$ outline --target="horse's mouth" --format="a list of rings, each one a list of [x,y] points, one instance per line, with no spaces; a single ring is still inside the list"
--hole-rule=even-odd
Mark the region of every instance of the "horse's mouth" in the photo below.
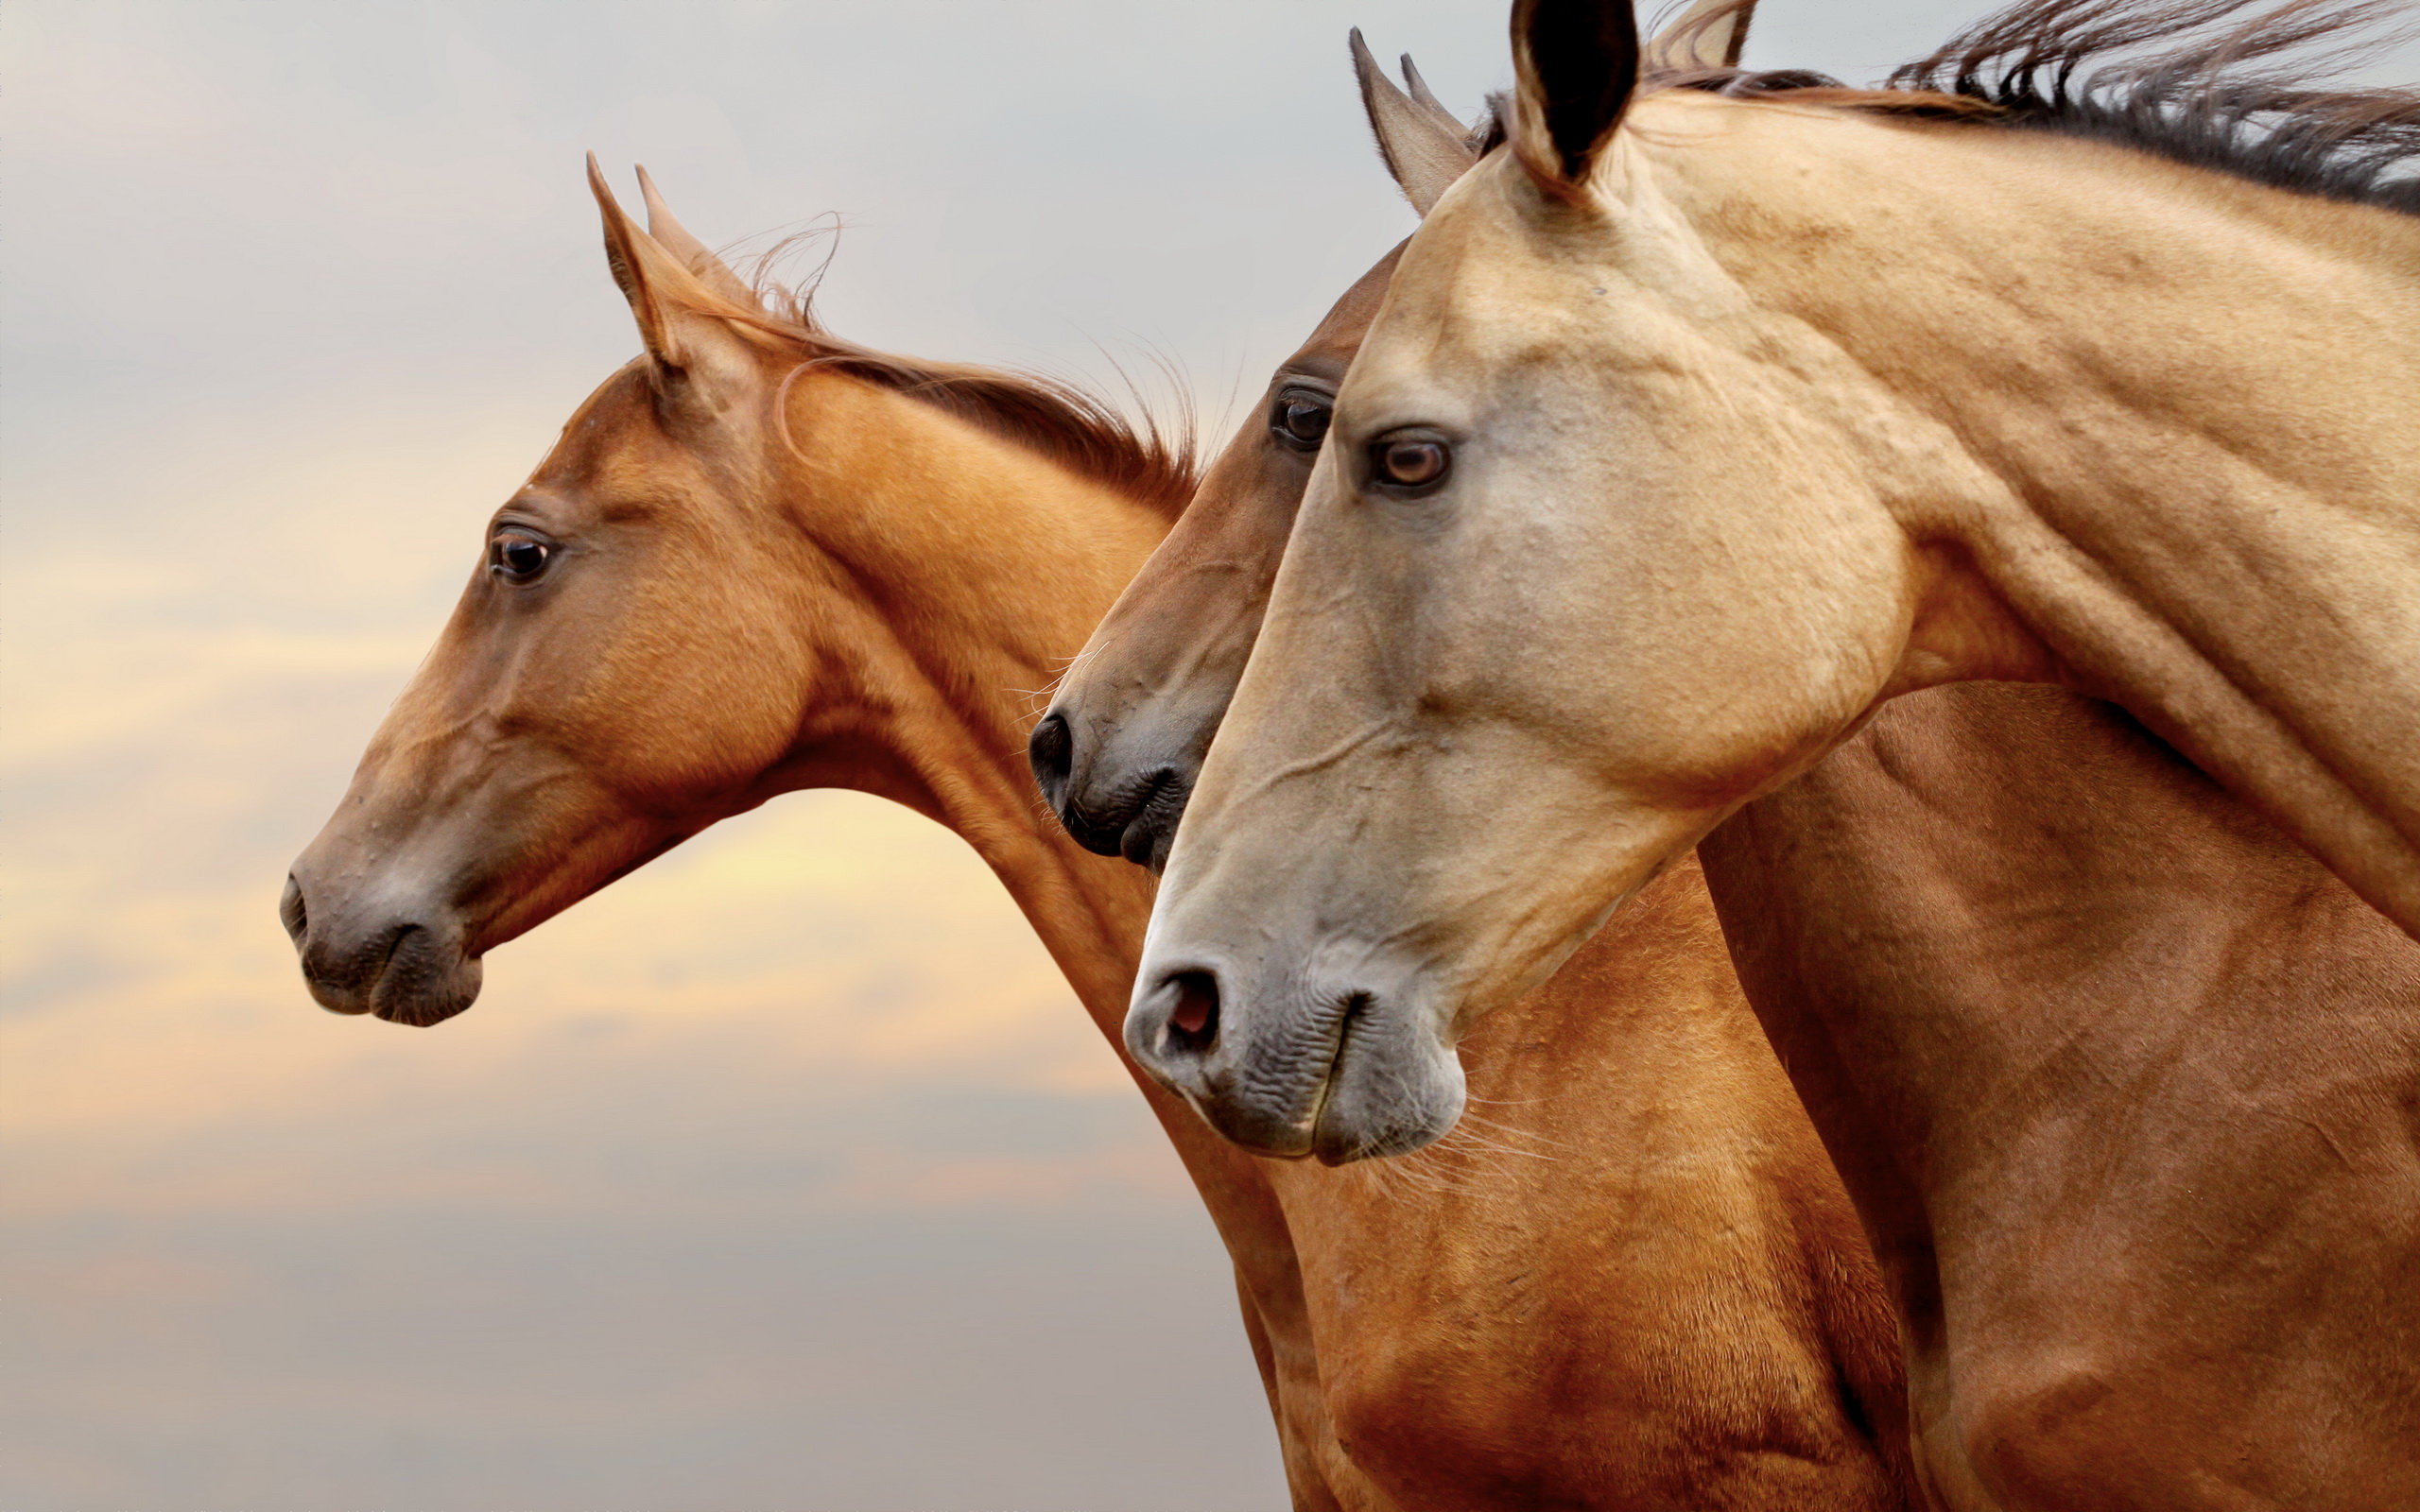
[[[306,983],[316,1003],[328,1011],[350,1016],[367,1015],[408,1026],[429,1026],[462,1012],[476,1000],[484,972],[479,958],[466,954],[447,933],[415,920],[397,920],[348,951],[324,936],[316,938],[299,895],[284,912],[289,921],[302,920],[298,948]]]
[[[439,941],[427,929],[413,923],[400,931],[371,989],[372,1012],[380,1020],[414,1027],[428,1027],[464,1011],[475,1001],[483,974],[480,960]]]
[[[1163,765],[1150,768],[1126,782],[1104,800],[1089,802],[1072,795],[1061,803],[1058,816],[1069,834],[1084,849],[1103,856],[1121,856],[1139,865],[1153,866],[1155,857],[1164,860],[1191,787],[1191,778],[1172,765]]]
[[[1179,822],[1191,793],[1191,778],[1168,766],[1155,771],[1120,835],[1118,851],[1129,861],[1158,873],[1165,868]]]
[[[1237,1039],[1223,1033],[1216,971],[1196,969],[1169,974],[1139,1019],[1130,1021],[1128,1046],[1149,1073],[1180,1094],[1226,1139],[1265,1157],[1294,1160],[1315,1158],[1329,1166],[1405,1152],[1427,1143],[1449,1128],[1461,1108],[1459,1064],[1452,1052],[1385,1018],[1376,993],[1357,988],[1321,996],[1282,1027]],[[1439,1057],[1452,1068],[1440,1076]]]

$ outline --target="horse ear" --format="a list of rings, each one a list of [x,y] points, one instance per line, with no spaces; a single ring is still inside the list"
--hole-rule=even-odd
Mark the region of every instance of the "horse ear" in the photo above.
[[[711,397],[746,384],[754,369],[743,334],[716,313],[716,304],[735,298],[745,311],[759,308],[754,299],[735,278],[666,215],[659,223],[676,239],[674,250],[631,223],[609,189],[592,153],[587,163],[590,186],[601,212],[608,262],[638,324],[660,393],[689,398]],[[694,249],[707,259],[710,268],[695,269],[675,249]],[[709,281],[717,269],[735,295]],[[650,187],[648,199],[660,205]]]
[[[1383,161],[1415,211],[1425,216],[1451,184],[1469,169],[1475,160],[1462,142],[1460,125],[1439,106],[1433,110],[1406,94],[1388,78],[1356,27],[1350,34],[1350,46],[1362,99]]]
[[[669,255],[631,223],[605,181],[593,152],[587,158],[588,182],[601,211],[607,259],[614,277],[630,304],[647,351],[660,368],[676,371],[686,366],[679,340],[660,294],[679,269]]]
[[[1647,45],[1647,55],[1657,67],[1676,71],[1709,71],[1737,67],[1758,0],[1699,0],[1658,33]]]
[[[1410,55],[1406,53],[1399,56],[1399,70],[1411,99],[1429,114],[1440,126],[1459,138],[1467,137],[1470,130],[1432,92],[1419,72]]]
[[[685,230],[667,208],[644,164],[635,169],[648,213],[647,235],[683,263],[712,292],[747,309],[756,309],[759,302],[755,294],[721,259]]]
[[[1598,156],[1614,132],[1635,90],[1641,57],[1633,0],[1513,0],[1511,29],[1517,82],[1513,147],[1521,163],[1544,191],[1559,198],[1577,198]]]

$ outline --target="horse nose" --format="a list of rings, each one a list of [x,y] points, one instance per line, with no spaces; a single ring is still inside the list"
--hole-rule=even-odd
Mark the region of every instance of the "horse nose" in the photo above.
[[[1054,810],[1061,808],[1072,767],[1074,738],[1071,727],[1063,715],[1054,711],[1048,713],[1037,724],[1028,740],[1028,760],[1037,782]]]
[[[280,919],[290,939],[299,950],[302,946],[308,928],[308,917],[305,898],[298,879],[289,871],[279,904]]]
[[[1131,1010],[1124,1030],[1129,1052],[1152,1076],[1180,1092],[1199,1093],[1204,1091],[1207,1063],[1217,1051],[1220,1021],[1221,988],[1215,971],[1195,969],[1170,972]]]
[[[464,922],[458,910],[425,897],[374,893],[354,895],[306,853],[288,873],[279,905],[280,919],[294,945],[304,982],[313,999],[323,1008],[344,1015],[372,1014],[384,1020],[413,1025],[432,1024],[465,1009],[476,999],[483,972],[480,961],[465,950]]]

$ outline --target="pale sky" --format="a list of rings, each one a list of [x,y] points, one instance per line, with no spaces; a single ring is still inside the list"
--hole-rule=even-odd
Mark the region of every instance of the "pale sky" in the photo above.
[[[281,882],[475,563],[480,528],[584,392],[636,350],[580,174],[594,147],[623,190],[645,160],[689,227],[718,244],[845,217],[822,309],[853,339],[929,356],[1107,372],[1103,353],[1166,352],[1220,416],[1411,223],[1366,145],[1344,53],[1354,23],[1386,58],[1407,48],[1465,113],[1508,77],[1498,0],[583,3],[156,4],[15,0],[0,12],[5,574],[0,579],[1,1196],[6,1225],[0,1507],[495,1509],[1226,1512],[1282,1504],[1275,1456],[1221,1251],[1144,1108],[997,885],[950,834],[868,798],[803,794],[721,827],[493,955],[477,1007],[428,1032],[324,1015],[308,1000],[273,912]],[[1873,79],[1984,8],[1962,0],[1772,0],[1750,60]]]

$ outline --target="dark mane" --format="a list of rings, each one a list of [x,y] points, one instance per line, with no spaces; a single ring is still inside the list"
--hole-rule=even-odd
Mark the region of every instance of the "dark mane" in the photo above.
[[[2411,34],[2384,24],[2411,12],[2405,0],[2286,0],[2254,10],[2255,0],[2021,0],[1956,37],[1929,56],[1895,71],[1882,89],[1858,90],[1805,71],[1649,70],[1644,88],[1698,88],[1731,95],[1958,119],[2097,139],[2297,193],[2420,215],[2420,92],[2404,88],[2327,88],[2321,80],[2366,61]]]
[[[835,369],[922,401],[1145,504],[1173,520],[1190,501],[1199,479],[1198,438],[1192,412],[1180,394],[1173,421],[1164,421],[1137,402],[1134,414],[1072,381],[1045,374],[916,359],[875,351],[838,336],[823,326],[813,310],[814,279],[793,290],[759,271],[752,306],[742,306],[710,291],[699,309],[794,347],[801,360],[791,376],[818,368]],[[761,268],[786,249],[786,243],[759,262]]]

